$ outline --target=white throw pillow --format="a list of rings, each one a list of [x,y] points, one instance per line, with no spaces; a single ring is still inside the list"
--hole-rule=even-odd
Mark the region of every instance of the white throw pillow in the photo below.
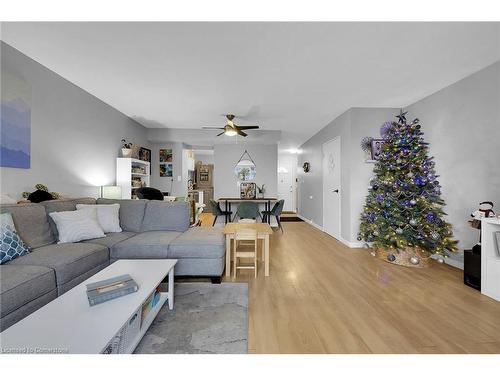
[[[89,209],[97,212],[97,218],[99,223],[101,227],[105,233],[116,232],[122,232],[122,228],[120,226],[119,216],[119,212],[120,204],[77,204],[76,206],[77,210]]]
[[[66,211],[49,213],[49,215],[56,224],[59,236],[58,243],[78,242],[84,240],[105,237],[105,235],[97,219],[97,215],[95,210],[81,210],[77,211]]]
[[[16,204],[17,202],[17,201],[8,195],[4,194],[1,194],[0,197],[0,204]]]

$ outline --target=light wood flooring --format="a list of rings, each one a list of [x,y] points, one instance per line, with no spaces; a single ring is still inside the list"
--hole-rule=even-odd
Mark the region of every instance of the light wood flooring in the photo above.
[[[304,222],[283,222],[284,234],[277,230],[271,237],[270,245],[271,253],[270,276],[265,278],[261,261],[257,280],[253,276],[253,271],[241,271],[237,279],[227,278],[223,282],[249,282],[249,353],[500,353],[500,302],[491,299],[464,285],[461,270],[434,262],[428,269],[412,269],[390,264],[371,257],[366,250],[349,248],[333,238]],[[204,214],[204,224],[212,223],[211,214]]]

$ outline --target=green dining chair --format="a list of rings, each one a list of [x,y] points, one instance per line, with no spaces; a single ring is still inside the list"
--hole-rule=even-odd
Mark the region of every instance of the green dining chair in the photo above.
[[[219,203],[212,199],[209,202],[211,209],[212,213],[215,217],[212,226],[214,226],[219,216],[228,217],[230,218],[232,214],[232,211],[224,211],[220,208]]]
[[[282,232],[283,234],[283,229],[281,223],[280,217],[282,213],[284,205],[285,200],[278,200],[280,201],[276,202],[272,209],[269,211],[262,211],[263,219],[265,222],[268,216],[273,216],[276,218],[278,225]]]
[[[257,203],[251,202],[240,202],[237,209],[232,221],[234,222],[237,216],[241,219],[257,219],[259,216],[262,220]]]

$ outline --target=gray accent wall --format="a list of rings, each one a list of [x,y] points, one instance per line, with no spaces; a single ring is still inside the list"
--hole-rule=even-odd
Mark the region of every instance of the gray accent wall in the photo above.
[[[144,127],[115,109],[5,43],[1,41],[1,62],[2,76],[6,72],[22,79],[30,85],[32,90],[31,127],[31,169],[1,168],[1,194],[7,194],[16,199],[20,199],[22,191],[34,191],[34,184],[41,183],[47,185],[49,189],[71,197],[98,196],[100,185],[114,185],[116,178],[116,159],[119,155],[122,137],[132,142],[147,146],[146,132]]]
[[[259,186],[265,183],[266,191],[266,196],[273,197],[277,197],[277,187],[278,149],[277,144],[269,145],[241,144],[218,144],[214,146],[214,194],[215,198],[224,197],[240,197],[239,184],[234,172],[234,167],[246,149],[256,164],[256,177],[254,181]]]
[[[494,211],[500,214],[500,94],[500,61],[492,65],[449,86],[407,107],[409,114],[420,118],[426,141],[430,143],[430,154],[435,157],[436,169],[442,188],[442,197],[447,205],[443,208],[448,214],[447,220],[453,225],[454,235],[460,242],[459,249],[469,249],[478,241],[479,231],[471,228],[467,222],[470,218],[470,214],[478,208],[479,202],[492,200],[495,204]]]
[[[361,139],[366,136],[379,138],[379,129],[383,122],[391,119],[398,111],[393,108],[351,108],[334,120],[300,147],[302,151],[298,159],[299,168],[298,183],[299,214],[321,228],[323,224],[323,193],[322,148],[323,144],[337,137],[341,137],[341,187],[340,191],[341,203],[341,238],[355,245],[359,223],[359,217],[368,189],[369,180],[373,174],[373,164],[365,162],[363,152],[360,147]],[[310,163],[311,167],[309,172],[305,173],[301,167],[305,161]]]
[[[151,168],[151,186],[164,192],[168,192],[173,196],[183,196],[187,195],[187,180],[184,175],[183,159],[184,157],[184,144],[180,142],[171,142],[169,143],[153,143],[151,146],[152,153]],[[172,177],[160,177],[159,170],[159,149],[172,149],[173,155],[173,161],[172,165],[173,175]]]
[[[430,143],[430,156],[435,156],[436,168],[442,187],[442,197],[447,204],[444,209],[448,213],[447,220],[453,225],[455,238],[460,241],[459,249],[470,249],[478,239],[478,231],[470,228],[467,222],[470,218],[470,213],[476,210],[479,202],[489,199],[495,203],[495,211],[500,214],[500,94],[500,61],[406,107],[409,120],[418,117],[421,121],[425,139]],[[360,145],[361,139],[366,136],[378,137],[381,123],[394,119],[397,109],[363,108],[352,108],[333,121],[301,146],[303,153],[298,157],[299,177],[299,214],[321,227],[323,223],[322,182],[322,144],[337,136],[341,136],[342,157],[341,232],[342,238],[355,246],[360,215],[368,189],[369,178],[373,175],[373,164],[365,163]],[[311,162],[311,172],[305,174],[301,168],[303,161]],[[460,253],[451,257],[459,267],[462,261]]]

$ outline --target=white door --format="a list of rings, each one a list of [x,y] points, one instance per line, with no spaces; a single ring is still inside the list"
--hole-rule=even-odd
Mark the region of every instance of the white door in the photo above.
[[[297,164],[297,158],[293,155],[280,155],[278,162],[278,199],[284,199],[285,202],[283,210],[288,211],[295,212],[295,171]]]
[[[341,218],[340,211],[341,181],[340,136],[330,141],[323,144],[323,223],[323,228],[325,232],[338,239],[340,239]]]

